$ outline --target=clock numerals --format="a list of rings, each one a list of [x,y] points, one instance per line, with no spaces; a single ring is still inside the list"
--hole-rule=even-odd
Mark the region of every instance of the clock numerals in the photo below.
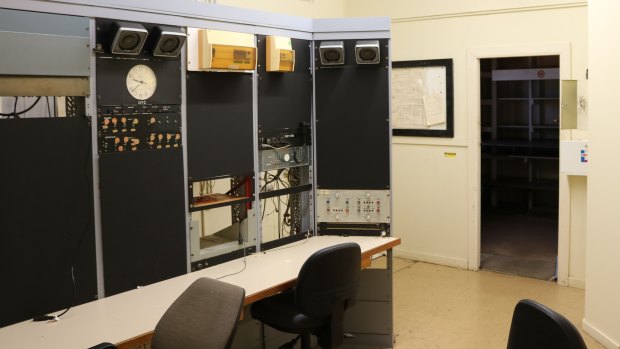
[[[155,92],[157,85],[157,80],[154,71],[150,67],[140,64],[131,68],[127,75],[126,84],[127,89],[131,96],[139,100],[145,100],[151,97]]]

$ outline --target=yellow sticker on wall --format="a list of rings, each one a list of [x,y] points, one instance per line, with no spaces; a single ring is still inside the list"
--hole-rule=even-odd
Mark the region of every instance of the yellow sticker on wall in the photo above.
[[[444,156],[447,158],[456,158],[456,155],[458,155],[454,152],[444,152]]]

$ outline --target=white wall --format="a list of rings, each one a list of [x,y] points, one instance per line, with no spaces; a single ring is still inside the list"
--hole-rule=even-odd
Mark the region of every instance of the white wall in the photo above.
[[[590,73],[589,86],[589,120],[590,136],[589,151],[588,202],[587,213],[588,219],[586,279],[586,295],[584,329],[608,348],[618,348],[620,344],[620,263],[620,228],[618,222],[618,214],[620,206],[620,185],[618,185],[618,174],[620,170],[620,158],[618,154],[620,121],[618,103],[617,83],[620,79],[620,69],[618,69],[618,58],[620,54],[620,22],[617,17],[620,12],[620,2],[613,0],[591,0],[589,6],[589,21],[588,28]]]
[[[461,17],[470,15],[477,16],[482,13],[487,14],[499,13],[508,11],[513,12],[522,12],[530,10],[537,10],[543,7],[552,9],[558,7],[564,7],[568,4],[575,4],[575,6],[580,7],[577,1],[558,0],[478,0],[456,1],[432,1],[410,0],[389,0],[385,1],[367,0],[347,0],[346,15],[351,17],[362,16],[368,16],[370,13],[376,15],[388,15],[396,21],[404,19],[434,19],[447,16]]]
[[[412,145],[395,142],[393,148],[393,223],[392,234],[401,238],[402,244],[395,250],[398,255],[407,258],[463,268],[467,268],[467,252],[468,248],[467,227],[467,148],[423,145],[410,146]],[[446,156],[445,152],[455,153],[456,157]]]
[[[210,3],[215,3],[222,5],[240,7],[270,12],[280,13],[290,15],[312,18],[344,17],[345,3],[346,0],[217,0],[213,1],[205,0],[196,0],[200,2]]]
[[[587,206],[587,176],[569,176],[569,180],[571,188],[570,195],[570,232],[570,256],[568,277],[569,285],[574,287],[585,288],[586,240],[587,222],[586,218]]]
[[[476,101],[468,100],[469,79],[476,79],[467,72],[468,49],[540,46],[548,43],[554,45],[570,45],[568,65],[560,68],[565,71],[563,78],[583,78],[586,69],[587,45],[587,3],[545,0],[513,0],[441,1],[407,0],[380,1],[370,0],[349,0],[346,9],[347,16],[390,16],[392,20],[392,57],[393,61],[450,58],[454,61],[455,130],[454,139],[394,137],[393,152],[394,225],[393,233],[402,238],[403,243],[396,253],[422,260],[461,267],[477,268],[476,262],[469,259],[470,232],[480,229],[472,222],[472,205],[479,195],[474,185],[480,169],[475,163],[479,146],[471,147],[470,135],[480,131],[469,127],[477,127],[477,113],[470,113],[468,107]],[[574,243],[571,250],[569,275],[578,284],[584,281],[584,246]],[[585,229],[577,229],[571,241],[584,240]],[[585,182],[572,182],[578,193],[585,192]],[[575,217],[574,227],[583,226],[585,217]],[[445,156],[446,151],[458,154],[455,158]]]

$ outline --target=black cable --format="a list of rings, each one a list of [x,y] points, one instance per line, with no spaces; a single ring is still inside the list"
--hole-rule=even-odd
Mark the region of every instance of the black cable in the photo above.
[[[240,271],[224,275],[217,278],[215,279],[218,280],[219,280],[226,277],[239,274],[244,271],[247,267],[246,257],[246,253],[245,240],[243,243],[243,260],[244,266]]]
[[[87,220],[79,240],[77,248],[72,260],[71,269],[70,267],[73,290],[73,298],[71,304],[61,313],[55,316],[47,315],[37,316],[33,318],[33,321],[44,321],[56,319],[66,314],[75,304],[77,300],[77,288],[75,278],[75,268],[82,245],[89,228],[92,223],[92,212],[89,212]],[[87,202],[87,207],[90,207],[90,203],[92,202],[90,179],[88,172],[92,149],[92,141],[89,136],[89,141],[84,166],[84,174],[86,182]],[[90,123],[88,117],[84,116],[87,128],[90,130]]]
[[[50,97],[46,96],[47,107],[48,111],[48,115],[51,119],[52,115],[50,107],[49,98]]]
[[[218,280],[219,280],[226,277],[231,276],[238,274],[242,272],[246,269],[247,265],[245,258],[244,257],[243,264],[244,262],[244,267],[239,271],[237,272],[224,275],[217,278],[215,279]]]
[[[56,316],[58,318],[62,316],[68,312],[76,302],[77,298],[77,289],[75,280],[75,276],[74,272],[75,262],[74,263],[71,267],[71,274],[73,290],[73,297],[71,305],[67,308],[60,314]],[[79,245],[78,246],[78,251],[80,250],[82,238]]]
[[[9,117],[12,116],[15,118],[19,118],[19,115],[23,114],[29,111],[37,105],[41,98],[41,96],[38,96],[34,103],[29,107],[26,109],[19,112],[16,111],[17,105],[17,98],[19,97],[15,97],[14,110],[12,113],[0,113],[0,116],[5,116]]]
[[[14,116],[16,112],[18,99],[20,97],[15,96],[13,112],[11,113],[0,113],[0,117],[6,117],[7,119],[12,116]]]
[[[268,180],[267,179],[268,172],[265,172],[265,177],[264,175],[265,183],[262,187],[261,190],[262,192],[265,188],[266,190],[267,185],[275,181],[275,180],[279,180],[280,175],[281,175],[284,170],[285,169],[279,169],[276,175],[270,175],[270,174],[268,175],[272,177]]]

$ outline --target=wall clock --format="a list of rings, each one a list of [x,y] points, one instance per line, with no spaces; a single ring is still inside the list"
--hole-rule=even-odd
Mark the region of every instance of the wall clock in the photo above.
[[[157,79],[153,70],[149,67],[143,64],[139,64],[132,67],[127,74],[126,81],[126,86],[131,96],[139,100],[145,100],[149,98],[154,94],[157,87]]]

